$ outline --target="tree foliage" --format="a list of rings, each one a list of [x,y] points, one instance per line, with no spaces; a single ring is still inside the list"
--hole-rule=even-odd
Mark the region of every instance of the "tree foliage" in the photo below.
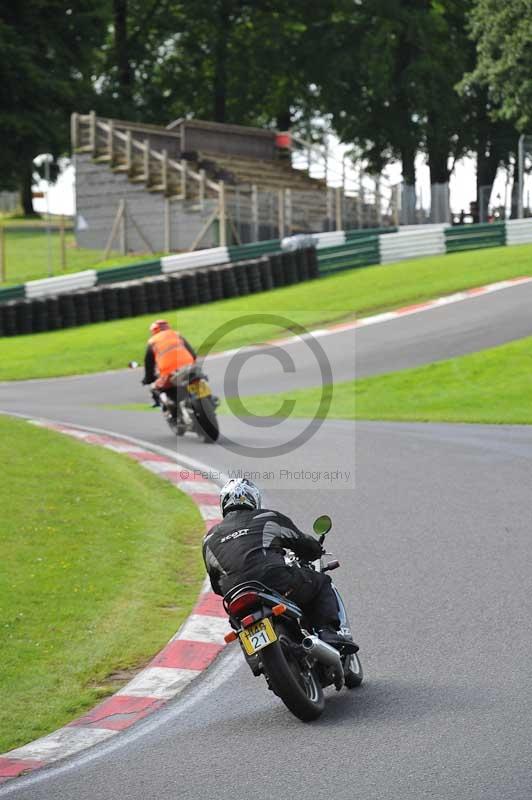
[[[523,131],[532,128],[532,0],[512,0],[508,3],[497,0],[476,0],[470,19],[470,30],[477,47],[477,62],[475,67],[466,77],[462,86],[478,83],[486,88],[493,103],[493,116],[514,122],[518,130]]]
[[[67,150],[70,110],[86,102],[91,95],[95,45],[101,41],[105,24],[105,3],[101,0],[77,0],[75,11],[71,3],[64,0],[26,0],[21,3],[11,3],[5,0],[0,7],[0,126],[1,133],[0,172],[3,187],[21,187],[26,211],[31,211],[32,159],[40,153],[49,152],[57,156]]]
[[[216,121],[286,128],[298,120],[306,125],[318,115],[329,118],[343,142],[354,144],[377,173],[391,160],[401,159],[405,184],[414,188],[416,153],[425,151],[433,183],[446,183],[454,160],[471,151],[479,154],[479,181],[492,182],[499,164],[507,158],[515,120],[522,130],[530,124],[532,113],[532,0],[361,0],[290,0],[121,0],[29,0],[16,4],[0,0],[0,123],[2,134],[0,181],[3,186],[23,186],[28,207],[33,158],[41,152],[67,153],[69,112],[93,109],[105,115],[165,124],[178,117],[193,116]]]

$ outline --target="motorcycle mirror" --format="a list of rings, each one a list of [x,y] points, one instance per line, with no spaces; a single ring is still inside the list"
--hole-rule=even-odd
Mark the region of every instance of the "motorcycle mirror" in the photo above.
[[[322,515],[315,520],[313,524],[313,529],[316,535],[321,536],[325,535],[331,530],[332,526],[332,520],[330,516],[326,515]]]
[[[139,366],[138,362],[134,361],[130,361],[128,364],[128,367],[132,369],[134,369],[138,367]]]

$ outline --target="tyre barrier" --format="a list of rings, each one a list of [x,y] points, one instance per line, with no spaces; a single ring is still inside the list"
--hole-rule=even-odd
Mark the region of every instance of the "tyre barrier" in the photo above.
[[[319,277],[318,262],[314,247],[287,252],[264,255],[253,259],[174,274],[161,275],[120,283],[98,285],[72,293],[28,299],[14,299],[0,304],[0,337],[6,337],[43,332],[167,311],[266,291]]]
[[[189,273],[187,274],[183,274],[183,281],[184,307],[200,304],[197,281],[197,273]]]

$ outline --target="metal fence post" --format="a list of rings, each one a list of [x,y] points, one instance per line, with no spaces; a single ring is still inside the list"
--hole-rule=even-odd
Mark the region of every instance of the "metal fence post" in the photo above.
[[[359,178],[358,207],[358,218],[359,228],[364,228],[364,209],[365,201],[363,181],[363,171],[360,167]]]
[[[285,191],[285,225],[288,235],[291,235],[292,231],[292,198],[291,189],[288,187]]]
[[[342,187],[337,187],[335,191],[336,196],[335,198],[336,202],[335,206],[336,228],[339,231],[343,229],[342,220]]]
[[[257,187],[254,183],[251,188],[251,206],[252,228],[252,241],[257,242],[259,239],[259,220],[258,197],[258,192]]]
[[[346,190],[346,154],[344,153],[342,157],[342,187],[343,193],[345,196]]]
[[[168,191],[168,154],[167,149],[163,149],[163,156],[161,164],[161,179],[162,191],[166,194]]]
[[[381,195],[381,179],[380,175],[375,178],[375,199],[376,215],[377,227],[382,227],[382,211],[381,204],[382,200]]]
[[[219,184],[219,246],[225,247],[227,243],[226,240],[226,207],[225,186],[224,181],[220,181]]]
[[[121,217],[120,238],[120,242],[121,252],[123,255],[127,254],[127,207],[125,197],[122,200],[122,213]]]
[[[165,253],[170,253],[171,249],[171,230],[170,207],[171,200],[167,197],[165,198],[164,217],[164,247]]]
[[[285,205],[284,190],[279,188],[278,193],[278,238],[280,239],[284,238],[285,234]]]
[[[60,219],[60,262],[62,271],[66,270],[66,253],[65,230],[65,225],[64,216],[65,215],[61,214]]]
[[[523,219],[523,211],[524,178],[524,151],[525,135],[521,134],[518,143],[518,162],[517,166],[518,170],[518,192],[517,215],[517,219]]]
[[[334,216],[333,211],[333,190],[327,187],[326,192],[326,228],[328,231],[331,230],[331,224]]]

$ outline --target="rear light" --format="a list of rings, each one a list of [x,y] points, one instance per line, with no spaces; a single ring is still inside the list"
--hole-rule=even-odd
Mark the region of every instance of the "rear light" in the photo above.
[[[278,616],[283,614],[287,611],[287,606],[281,603],[272,607],[272,613],[274,616]]]
[[[239,596],[229,603],[229,613],[232,615],[237,616],[245,610],[256,604],[258,599],[258,594],[255,592],[247,592]]]
[[[224,635],[224,639],[226,643],[229,643],[237,639],[237,633],[233,631],[231,631]]]
[[[252,624],[256,621],[255,619],[256,615],[254,614],[250,614],[245,617],[241,619],[242,627],[246,627]]]

